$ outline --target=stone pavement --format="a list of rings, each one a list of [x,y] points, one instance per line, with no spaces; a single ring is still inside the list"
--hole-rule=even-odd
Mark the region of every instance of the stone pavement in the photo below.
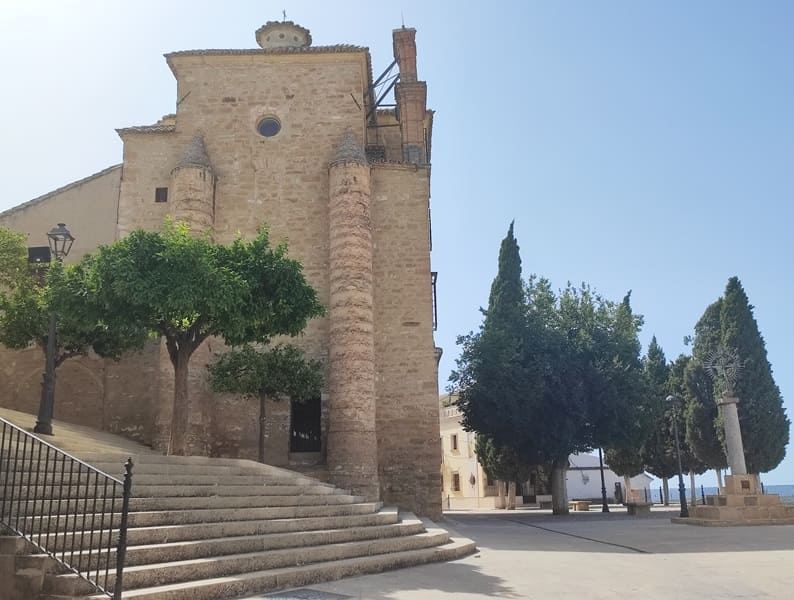
[[[294,593],[284,592],[259,598],[326,600],[360,599],[367,600],[468,600],[491,598],[539,600],[615,600],[625,598],[643,600],[794,599],[794,526],[709,528],[674,525],[668,520],[678,512],[656,507],[650,518],[630,518],[620,506],[607,515],[594,510],[555,518],[547,511],[531,510],[447,513],[442,526],[476,541],[480,552],[461,560],[422,566],[310,586]]]

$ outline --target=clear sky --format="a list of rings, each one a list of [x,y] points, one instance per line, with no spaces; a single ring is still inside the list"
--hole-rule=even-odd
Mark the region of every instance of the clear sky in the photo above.
[[[376,75],[392,61],[391,30],[402,23],[417,29],[419,77],[428,82],[428,105],[437,111],[433,136],[433,269],[439,271],[439,345],[444,348],[440,377],[442,391],[457,354],[454,337],[478,327],[495,270],[499,243],[514,218],[526,276],[534,272],[548,277],[556,287],[584,280],[615,301],[631,289],[634,309],[645,316],[643,344],[655,334],[670,360],[686,349],[683,343],[706,306],[720,296],[730,275],[739,276],[750,298],[790,417],[794,414],[794,309],[794,241],[794,3],[787,1],[533,1],[473,3],[407,0],[392,2],[137,0],[5,0],[0,11],[0,66],[2,73],[0,157],[3,179],[0,211],[121,161],[121,143],[113,128],[152,123],[175,108],[175,82],[161,54],[182,49],[256,47],[253,32],[264,22],[286,16],[311,30],[315,44],[352,43],[370,47]],[[769,484],[794,483],[794,456],[790,456],[763,480]]]

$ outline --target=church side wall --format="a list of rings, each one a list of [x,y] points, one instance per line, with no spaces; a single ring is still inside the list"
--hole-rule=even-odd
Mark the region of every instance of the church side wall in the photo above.
[[[428,202],[429,196],[429,169],[412,165],[386,165],[372,166],[372,208],[374,252],[375,332],[377,371],[377,423],[380,478],[383,500],[437,518],[441,511],[439,422],[437,376],[432,329],[432,295],[430,277]]]

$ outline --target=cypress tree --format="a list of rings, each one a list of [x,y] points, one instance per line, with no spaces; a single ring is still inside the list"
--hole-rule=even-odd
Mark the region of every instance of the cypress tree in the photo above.
[[[708,307],[696,325],[692,358],[685,370],[684,382],[687,393],[687,404],[685,413],[686,439],[697,458],[709,468],[720,469],[727,467],[727,459],[721,440],[723,428],[715,398],[714,385],[704,366],[708,360],[710,354],[720,345],[720,315],[722,303],[721,299]]]
[[[642,454],[646,470],[655,476],[664,479],[673,476],[677,471],[677,464],[672,436],[672,425],[668,413],[671,407],[667,406],[665,399],[668,394],[667,384],[670,370],[663,351],[654,335],[649,344],[644,363],[647,391],[647,400],[652,416],[652,421],[656,424],[642,449]]]
[[[479,332],[459,337],[458,344],[462,346],[461,356],[457,361],[458,369],[452,373],[450,380],[459,391],[458,405],[461,409],[463,426],[470,431],[475,431],[486,436],[498,447],[510,446],[517,438],[517,421],[527,397],[523,347],[526,325],[526,300],[521,274],[521,262],[518,244],[514,236],[514,226],[512,222],[500,248],[497,274],[491,286],[488,309],[484,311],[485,318]]]
[[[747,296],[738,278],[732,276],[726,287],[720,312],[720,331],[722,344],[726,347],[736,349],[743,364],[736,386],[736,392],[739,399],[738,408],[747,468],[750,473],[759,473],[771,471],[783,460],[789,437],[790,422],[785,413],[779,388],[774,382],[771,365],[768,361],[764,340],[760,333]]]

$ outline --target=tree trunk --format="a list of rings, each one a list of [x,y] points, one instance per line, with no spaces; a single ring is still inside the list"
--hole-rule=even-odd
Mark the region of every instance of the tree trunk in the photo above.
[[[266,400],[264,396],[259,398],[260,402],[259,424],[258,443],[258,459],[260,463],[265,463],[265,443],[264,436],[265,432],[266,410]]]
[[[185,455],[187,451],[188,425],[189,415],[189,396],[188,392],[189,356],[184,352],[176,352],[176,360],[172,359],[175,379],[174,386],[174,399],[168,455]]]
[[[628,476],[624,476],[624,484],[625,486],[623,502],[624,504],[633,501],[633,498],[631,496],[631,478]]]
[[[690,503],[692,507],[697,506],[697,495],[695,489],[695,475],[694,471],[690,471],[689,475],[690,477]]]
[[[515,510],[516,506],[516,486],[515,481],[510,481],[508,484],[507,507],[505,507],[509,510]]]
[[[567,457],[553,461],[552,466],[551,482],[552,502],[552,511],[554,515],[558,515],[569,514],[569,510],[567,498],[566,478],[566,474],[568,466],[568,458]]]
[[[722,473],[720,468],[716,468],[715,471],[716,471],[718,487],[718,493],[722,493],[722,489],[724,486],[723,480]]]
[[[669,479],[666,477],[662,478],[663,486],[663,506],[670,506],[669,485]]]
[[[497,480],[496,484],[497,494],[495,501],[495,509],[505,509],[505,483],[501,480]]]

